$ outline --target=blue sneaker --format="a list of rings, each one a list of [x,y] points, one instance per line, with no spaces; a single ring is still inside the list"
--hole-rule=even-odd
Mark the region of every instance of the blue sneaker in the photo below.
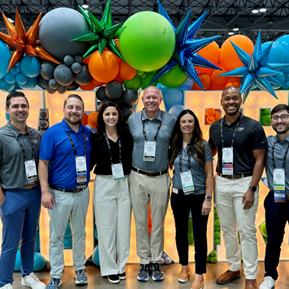
[[[51,278],[49,283],[46,285],[46,289],[55,289],[62,285],[61,279],[53,278]]]
[[[85,272],[87,272],[83,269],[81,270],[79,270],[75,272],[75,277],[74,275],[75,280],[75,284],[78,285],[84,285],[88,283],[88,280]]]
[[[141,263],[140,268],[137,274],[137,280],[143,282],[147,282],[149,279],[149,265],[147,264],[142,264]]]
[[[151,263],[152,271],[152,277],[153,281],[163,281],[164,279],[164,275],[163,271],[162,271],[159,263]]]

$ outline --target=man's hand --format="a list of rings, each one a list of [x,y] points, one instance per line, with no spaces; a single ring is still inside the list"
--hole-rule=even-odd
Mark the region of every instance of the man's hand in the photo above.
[[[213,201],[209,200],[204,200],[202,208],[202,215],[208,215],[211,211],[211,202]]]
[[[5,195],[3,193],[1,194],[0,192],[0,205],[1,207],[5,199]]]
[[[254,204],[254,192],[250,189],[249,188],[245,194],[244,194],[242,199],[243,209],[246,210],[250,209]]]
[[[53,210],[53,206],[55,206],[55,202],[53,197],[49,191],[45,192],[42,192],[42,197],[41,202],[43,206],[43,207],[48,209]]]

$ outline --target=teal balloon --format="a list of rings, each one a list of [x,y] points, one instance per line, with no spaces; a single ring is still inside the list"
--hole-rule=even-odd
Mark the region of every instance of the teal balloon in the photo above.
[[[40,62],[37,58],[30,56],[25,56],[21,61],[19,66],[22,73],[28,77],[32,78],[37,77],[40,73]]]
[[[16,258],[15,262],[14,271],[20,271],[21,269],[21,262],[20,253],[20,249],[17,250]]]
[[[135,14],[128,18],[128,20],[124,23],[120,34],[119,41],[120,48],[122,55],[127,63],[134,68],[141,71],[148,72],[162,68],[172,57],[175,47],[175,34],[171,25],[167,19],[161,15],[157,13],[149,11],[143,11]]]
[[[96,245],[96,247],[94,249],[92,256],[92,260],[95,265],[100,266],[99,250],[98,245]]]
[[[0,66],[0,79],[4,78],[6,74],[8,67],[10,59],[11,53],[11,52],[4,42],[1,39],[0,42],[0,53],[1,57]]]
[[[181,105],[175,105],[171,107],[169,111],[169,113],[173,115],[177,118],[181,112],[185,109],[185,107]]]
[[[97,227],[95,227],[94,234],[95,239],[98,240],[98,234]]]
[[[17,75],[20,73],[20,70],[18,65],[15,65],[15,66],[11,68],[9,72],[16,76]]]
[[[24,84],[19,84],[18,82],[19,87],[22,89],[27,90],[32,89],[36,86],[37,82],[37,78],[31,78],[27,77],[27,82]]]
[[[35,246],[35,252],[40,252],[40,243],[39,232],[36,233]]]
[[[162,91],[164,103],[167,112],[168,111],[170,110],[172,106],[177,105],[182,105],[183,103],[183,96],[181,92],[176,88],[162,88]]]
[[[5,81],[5,78],[1,78],[3,79],[0,79],[0,90],[8,92],[11,92],[15,87],[15,83],[9,84]]]
[[[20,73],[16,76],[16,80],[19,86],[20,85],[24,85],[27,81],[28,80],[26,76],[24,74]]]
[[[64,237],[63,239],[64,249],[72,249],[72,237]]]
[[[285,35],[277,39],[274,43],[276,44],[280,44],[283,48],[285,52],[285,56],[284,63],[289,63],[289,56],[288,52],[289,46],[289,35]],[[283,73],[289,73],[289,67],[287,67],[282,69]]]
[[[44,269],[46,265],[46,260],[43,255],[37,252],[35,252],[34,256],[34,260],[33,271],[38,272],[36,271],[40,271]]]
[[[64,237],[71,237],[72,235],[71,226],[70,221],[68,221],[65,232]]]
[[[16,79],[16,76],[9,72],[8,72],[5,77],[5,81],[9,84],[11,84],[15,83]]]

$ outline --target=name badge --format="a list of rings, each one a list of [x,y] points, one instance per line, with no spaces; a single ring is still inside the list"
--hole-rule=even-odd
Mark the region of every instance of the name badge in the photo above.
[[[184,195],[189,195],[194,193],[194,185],[191,173],[191,171],[187,171],[180,174]]]
[[[274,169],[273,179],[274,181],[274,202],[286,203],[285,188],[285,170],[281,168],[282,169]]]
[[[227,148],[222,148],[222,174],[225,175],[233,175],[233,148],[231,147]]]
[[[119,164],[115,164],[111,165],[114,182],[115,181],[124,179],[124,174],[123,167],[121,163],[117,163]]]
[[[155,160],[156,146],[156,142],[152,141],[145,141],[144,144],[144,153],[143,160],[146,161],[153,161]]]
[[[83,156],[79,156],[81,157],[76,157],[76,164],[77,182],[77,188],[85,188],[86,186],[87,179],[86,172],[87,174],[86,158]]]
[[[26,175],[28,182],[33,182],[38,181],[37,171],[36,169],[36,165],[34,160],[30,160],[25,162],[24,161],[25,167]]]

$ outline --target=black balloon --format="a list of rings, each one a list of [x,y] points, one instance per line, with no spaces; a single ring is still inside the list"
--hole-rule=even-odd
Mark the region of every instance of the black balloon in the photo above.
[[[114,101],[118,104],[118,105],[121,109],[122,107],[127,105],[125,103],[123,99],[124,98],[120,98],[120,99]]]
[[[40,73],[43,78],[49,81],[52,77],[53,78],[54,71],[56,67],[56,64],[53,63],[48,61],[43,61],[41,64],[41,66]]]
[[[48,85],[46,89],[49,94],[53,94],[57,91],[54,89],[53,89],[49,86]]]
[[[49,85],[52,89],[56,89],[60,86],[59,85],[55,79],[53,78],[49,80]]]
[[[75,81],[73,82],[68,86],[67,85],[67,90],[77,90],[78,86],[79,88],[79,83],[78,85]]]
[[[64,94],[67,90],[67,87],[65,86],[60,86],[57,88],[57,92],[60,94]]]
[[[88,65],[86,63],[82,63],[84,64],[81,64],[81,71],[75,75],[75,81],[80,85],[86,85],[90,83],[92,79],[92,77],[89,72]]]
[[[39,123],[39,127],[43,129],[44,129],[48,128],[48,122],[45,120],[40,120]]]
[[[61,64],[56,67],[54,71],[54,77],[57,82],[62,86],[67,86],[71,84],[74,80],[74,75],[69,67],[64,64]]]
[[[46,110],[42,110],[40,113],[40,119],[45,120],[49,119],[48,118],[48,112]]]
[[[106,94],[109,99],[114,100],[118,99],[122,96],[123,92],[123,89],[122,84],[121,84],[117,81],[111,81],[106,85],[105,90]]]
[[[133,105],[137,104],[138,100],[138,91],[135,89],[128,89],[124,92],[123,97],[124,101],[127,105],[131,106],[135,106]]]
[[[41,77],[38,79],[37,85],[43,89],[46,90],[46,89],[48,85],[48,81],[45,79]]]
[[[96,92],[96,97],[101,101],[107,98],[108,98],[105,91],[105,87],[103,86],[99,88]]]
[[[134,113],[133,109],[129,106],[123,106],[121,109],[121,110],[123,117],[124,122],[126,122],[128,119],[130,115]]]

